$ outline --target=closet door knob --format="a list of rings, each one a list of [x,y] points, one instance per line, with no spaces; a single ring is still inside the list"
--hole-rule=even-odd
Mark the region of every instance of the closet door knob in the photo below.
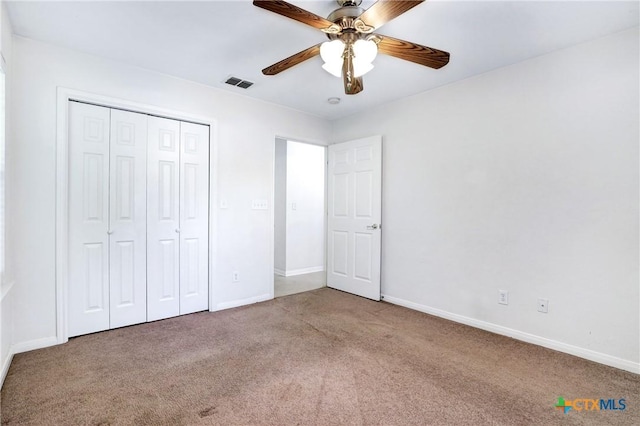
[[[180,233],[180,229],[178,227],[175,231],[176,233]]]
[[[109,235],[110,235],[114,232],[112,230],[108,230],[107,233]]]

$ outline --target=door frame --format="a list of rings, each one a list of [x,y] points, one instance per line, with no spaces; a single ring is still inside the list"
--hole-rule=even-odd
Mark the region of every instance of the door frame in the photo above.
[[[217,261],[217,206],[218,161],[217,120],[213,118],[159,107],[152,105],[61,87],[57,87],[56,153],[56,159],[55,266],[56,318],[56,344],[68,342],[68,321],[67,314],[69,245],[68,236],[68,223],[69,217],[68,204],[69,196],[68,192],[69,148],[68,133],[69,101],[77,101],[100,106],[201,124],[209,126],[209,257],[208,261],[209,271],[209,311],[214,311],[217,304],[214,293]]]
[[[276,158],[276,145],[278,139],[288,141],[296,142],[316,146],[323,147],[325,152],[324,177],[324,219],[323,223],[324,229],[323,249],[324,257],[324,273],[326,282],[327,262],[327,233],[328,219],[327,215],[328,209],[327,205],[328,199],[328,166],[328,149],[329,143],[321,141],[311,141],[307,139],[290,136],[283,136],[277,133],[273,139],[272,161],[271,163],[272,167],[271,174],[272,184],[271,199],[274,205],[271,206],[270,212],[271,216],[270,221],[271,225],[270,240],[270,252],[271,266],[269,299],[274,299],[275,295],[275,279],[274,275],[275,267],[275,195],[276,188],[275,186]]]

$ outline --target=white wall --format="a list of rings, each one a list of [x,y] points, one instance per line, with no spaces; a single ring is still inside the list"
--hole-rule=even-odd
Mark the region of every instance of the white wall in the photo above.
[[[287,146],[286,209],[286,276],[320,271],[324,270],[325,210],[324,206],[325,194],[325,147],[303,143],[288,141]]]
[[[275,231],[274,258],[274,271],[279,275],[286,276],[286,226],[287,200],[286,196],[287,188],[287,140],[278,138],[275,143],[275,158],[274,199],[274,213],[275,219],[274,227]]]
[[[627,369],[639,372],[639,185],[639,85],[638,28],[546,55],[336,121],[333,140],[337,142],[373,134],[384,134],[382,288],[384,299]],[[550,299],[548,314],[537,313],[537,297]],[[497,304],[497,289],[509,290],[509,306]]]
[[[285,108],[134,67],[21,38],[15,36],[13,64],[15,75],[13,91],[20,94],[12,103],[14,125],[7,159],[10,169],[12,192],[9,207],[14,218],[8,237],[15,279],[13,307],[15,314],[14,336],[19,349],[23,350],[49,342],[56,332],[55,277],[55,192],[56,88],[60,86],[218,119],[218,199],[228,201],[228,209],[218,209],[218,223],[213,228],[217,235],[217,262],[215,266],[215,309],[271,298],[273,293],[273,219],[271,207],[273,202],[273,142],[276,135],[284,135],[320,143],[329,139],[329,124],[324,120]],[[270,210],[251,210],[252,199],[269,199]],[[240,271],[240,283],[231,283],[232,271]]]
[[[13,315],[12,297],[13,279],[10,267],[5,260],[3,264],[4,269],[0,274],[0,386],[8,370],[12,356],[11,347],[12,343]],[[3,67],[5,74],[5,124],[4,128],[5,144],[8,139],[10,130],[11,114],[9,106],[11,91],[12,74],[11,70],[12,58],[12,29],[4,0],[0,5],[0,51],[5,61]],[[5,228],[10,218],[5,218]],[[6,259],[7,256],[5,244],[5,253],[3,253]],[[0,234],[0,239],[4,236]],[[8,188],[7,192],[11,193]]]

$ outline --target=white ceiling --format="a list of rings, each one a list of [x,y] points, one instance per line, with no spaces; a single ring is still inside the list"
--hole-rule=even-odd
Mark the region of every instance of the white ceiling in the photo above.
[[[250,0],[184,2],[152,1],[63,2],[55,1],[34,2],[28,1],[6,2],[16,34],[142,67],[282,105],[330,119],[334,119],[530,58],[639,25],[639,1],[550,1],[426,1],[382,27],[380,33],[451,52],[451,62],[439,71],[383,55],[376,57],[374,70],[364,76],[364,91],[356,95],[344,96],[342,81],[321,69],[321,58],[316,57],[275,76],[262,76],[261,69],[306,48],[326,40],[324,33],[300,23],[253,6]],[[289,0],[293,4],[325,17],[338,6],[334,0],[317,1]],[[222,83],[230,74],[256,83],[245,91]],[[339,105],[328,105],[327,98],[337,96],[343,100]],[[368,8],[375,1],[364,0],[362,7]]]

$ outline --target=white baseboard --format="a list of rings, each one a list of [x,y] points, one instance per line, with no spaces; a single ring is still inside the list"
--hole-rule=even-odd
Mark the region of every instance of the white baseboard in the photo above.
[[[288,277],[293,276],[306,274],[325,271],[324,270],[324,266],[315,266],[317,267],[312,267],[299,269],[291,270],[284,271],[284,276]]]
[[[446,319],[505,336],[576,356],[599,363],[631,372],[633,373],[640,374],[640,363],[635,362],[557,341],[483,321],[452,313],[387,295],[382,295],[384,301]]]
[[[10,333],[13,325],[11,320],[6,323],[2,323],[2,333],[9,331],[9,336],[0,336],[5,340],[9,340],[6,356],[2,361],[0,373],[0,388],[2,387],[12,361],[14,353],[13,348],[10,343],[11,338]],[[11,303],[10,299],[5,302],[5,298],[8,298],[14,285],[14,281],[3,283],[0,293],[0,302],[3,306],[3,309],[8,309],[3,305],[7,303],[9,310],[6,311],[9,317],[12,318]],[[5,315],[3,310],[3,316]]]
[[[19,343],[11,346],[11,350],[14,355],[20,353],[52,346],[59,344],[58,340],[56,336],[52,336]]]
[[[279,276],[286,276],[286,271],[280,269],[274,268],[274,274],[275,274]]]
[[[258,296],[226,302],[218,303],[215,310],[221,310],[233,308],[242,306],[261,302],[273,299],[273,296],[269,294],[264,294]]]
[[[7,356],[2,365],[2,368],[0,372],[0,388],[1,388],[3,384],[11,364],[14,355],[11,350],[10,350]]]

